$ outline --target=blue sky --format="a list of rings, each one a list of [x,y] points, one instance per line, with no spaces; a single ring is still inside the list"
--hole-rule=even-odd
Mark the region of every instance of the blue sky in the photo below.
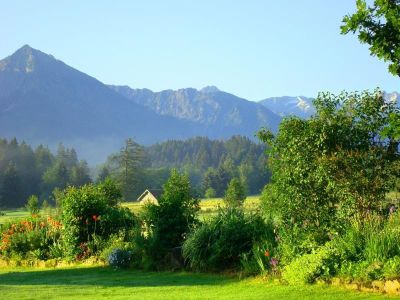
[[[0,57],[7,56],[25,44],[50,54],[72,66],[106,83],[128,85],[135,88],[149,88],[156,91],[169,88],[174,89],[189,87],[200,88],[207,85],[215,85],[221,89],[251,100],[259,100],[271,96],[294,95],[315,96],[320,91],[331,91],[372,89],[378,86],[388,91],[400,90],[400,79],[389,74],[385,63],[369,55],[368,45],[360,45],[355,35],[340,36],[341,19],[344,15],[355,10],[355,0],[328,1],[324,0],[207,0],[195,1],[185,0],[157,1],[153,0],[139,1],[44,1],[22,0],[0,1],[1,12],[0,25]]]

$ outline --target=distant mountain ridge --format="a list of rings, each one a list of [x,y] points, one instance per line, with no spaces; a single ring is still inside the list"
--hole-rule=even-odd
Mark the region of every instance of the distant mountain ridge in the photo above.
[[[94,78],[71,67],[50,55],[25,45],[10,56],[0,60],[0,137],[23,139],[34,146],[40,143],[49,145],[53,150],[59,142],[76,148],[82,157],[92,163],[104,161],[107,155],[118,150],[126,138],[133,137],[137,142],[146,145],[173,139],[184,139],[197,136],[202,136],[214,139],[226,139],[234,135],[242,135],[253,139],[256,132],[262,127],[267,127],[276,132],[282,117],[292,115],[307,118],[314,113],[311,97],[282,97],[268,98],[258,102],[252,102],[220,90],[212,85],[199,90],[192,88],[154,92],[148,89],[134,89],[127,86],[106,85]],[[398,93],[390,93],[388,97],[400,98]]]
[[[315,113],[315,109],[312,102],[312,98],[301,96],[294,97],[286,96],[281,97],[275,97],[267,98],[258,102],[263,105],[269,109],[276,114],[280,115],[282,117],[291,116],[289,115],[297,116],[303,118],[308,118]]]
[[[33,144],[44,143],[53,146],[61,142],[76,147],[85,158],[99,156],[103,157],[116,150],[127,137],[133,137],[142,143],[149,144],[159,140],[173,138],[186,138],[190,136],[190,132],[198,129],[197,124],[165,116],[160,116],[145,107],[133,103],[110,89],[98,80],[70,67],[53,57],[28,46],[24,46],[12,55],[0,61],[0,136],[7,137],[16,137]]]
[[[160,115],[169,116],[184,120],[189,120],[207,126],[218,126],[227,129],[231,127],[236,128],[238,133],[248,136],[252,134],[262,126],[266,126],[276,131],[281,118],[267,108],[260,104],[243,99],[231,94],[221,91],[217,88],[212,86],[206,87],[200,90],[190,88],[175,90],[166,90],[159,92],[153,92],[148,89],[133,89],[127,86],[117,86],[109,85],[109,87],[137,104],[142,105]],[[217,127],[212,130],[219,130]]]
[[[121,88],[110,88],[96,79],[71,67],[49,55],[25,45],[10,56],[0,61],[0,136],[9,138],[14,137],[25,140],[34,145],[41,143],[47,144],[54,148],[60,141],[76,148],[82,156],[92,162],[102,161],[109,154],[119,149],[125,138],[132,137],[141,144],[151,144],[171,139],[183,139],[195,136],[206,136],[210,138],[224,139],[234,135],[243,135],[253,138],[256,131],[264,125],[276,130],[281,118],[259,104],[220,91],[211,86],[200,91],[192,89],[154,93],[149,90],[135,90],[133,99],[123,93]]]
[[[295,116],[306,119],[310,117],[316,113],[315,106],[314,108],[313,101],[315,99],[302,96],[293,97],[287,96],[281,97],[273,97],[262,100],[258,102],[263,105],[276,114],[282,117]],[[384,96],[387,100],[395,101],[400,108],[400,94],[396,92],[386,93],[385,91]]]

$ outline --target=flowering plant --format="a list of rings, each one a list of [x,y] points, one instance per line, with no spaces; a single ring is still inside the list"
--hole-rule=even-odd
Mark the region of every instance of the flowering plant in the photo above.
[[[0,246],[0,254],[6,256],[10,256],[13,254],[18,254],[24,257],[31,253],[40,253],[39,258],[43,259],[51,257],[51,247],[58,243],[60,237],[62,225],[61,222],[51,217],[43,218],[37,215],[32,215],[30,218],[10,223],[2,227]]]

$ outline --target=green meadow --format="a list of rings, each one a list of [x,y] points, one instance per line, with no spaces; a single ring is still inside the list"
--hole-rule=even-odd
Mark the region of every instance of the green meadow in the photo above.
[[[31,268],[6,268],[0,269],[0,293],[2,299],[294,299],[390,299],[394,298],[378,294],[357,292],[324,285],[290,286],[272,282],[259,278],[241,279],[220,275],[216,275],[180,272],[145,272],[134,270],[117,270],[107,267],[76,267],[70,268],[35,269]]]

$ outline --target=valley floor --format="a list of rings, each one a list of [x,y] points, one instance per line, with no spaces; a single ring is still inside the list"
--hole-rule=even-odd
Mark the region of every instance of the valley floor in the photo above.
[[[0,299],[7,299],[153,299],[299,299],[392,299],[392,297],[376,294],[356,292],[322,285],[290,286],[269,282],[256,278],[240,280],[223,276],[215,275],[180,272],[175,273],[167,272],[145,272],[134,270],[115,270],[108,267],[85,267],[41,269],[27,268],[7,268],[0,269]]]

